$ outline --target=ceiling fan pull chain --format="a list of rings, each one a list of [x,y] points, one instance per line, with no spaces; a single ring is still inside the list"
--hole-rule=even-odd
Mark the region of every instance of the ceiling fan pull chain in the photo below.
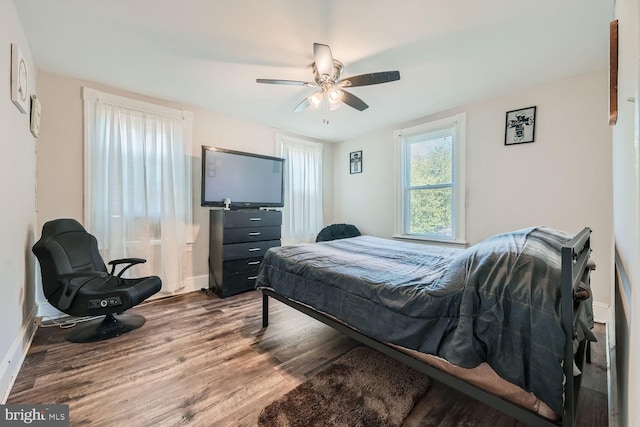
[[[324,109],[323,108],[325,117],[323,119],[323,124],[328,125],[329,125],[329,119],[330,105],[330,101],[328,96],[324,96],[326,97],[323,97]]]

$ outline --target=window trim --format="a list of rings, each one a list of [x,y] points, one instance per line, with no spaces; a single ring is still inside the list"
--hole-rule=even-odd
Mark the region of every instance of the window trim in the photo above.
[[[465,152],[466,148],[466,114],[465,112],[394,131],[396,182],[395,188],[396,196],[395,234],[394,238],[466,245],[466,207],[465,203],[466,185],[466,178],[465,174],[466,166]],[[414,235],[405,233],[405,225],[407,220],[406,203],[407,174],[406,139],[422,133],[432,132],[453,127],[454,131],[453,158],[453,186],[454,202],[452,207],[453,211],[453,224],[454,236],[450,238],[440,238],[433,236]]]

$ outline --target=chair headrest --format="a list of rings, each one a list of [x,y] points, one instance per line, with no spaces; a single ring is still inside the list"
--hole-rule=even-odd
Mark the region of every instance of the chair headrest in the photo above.
[[[50,237],[69,232],[86,232],[85,228],[77,221],[74,219],[57,219],[46,222],[43,226],[42,231],[42,236]]]

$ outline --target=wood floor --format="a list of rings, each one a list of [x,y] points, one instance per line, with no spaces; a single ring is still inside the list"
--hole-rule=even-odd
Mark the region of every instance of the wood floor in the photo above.
[[[147,303],[129,311],[146,316],[147,323],[141,328],[123,336],[98,343],[74,344],[64,340],[68,330],[57,328],[39,328],[8,399],[7,403],[51,404],[69,404],[71,426],[254,426],[262,408],[321,370],[358,344],[330,328],[274,300],[270,303],[270,327],[261,328],[261,295],[254,291],[224,299],[197,292]],[[499,426],[518,425],[515,421],[436,382],[432,387],[427,404],[433,407],[430,417],[414,421],[413,425],[428,426],[484,425]],[[578,421],[579,426],[607,426],[607,394],[604,328],[601,324],[595,331],[600,342],[593,347],[593,358],[585,377]]]

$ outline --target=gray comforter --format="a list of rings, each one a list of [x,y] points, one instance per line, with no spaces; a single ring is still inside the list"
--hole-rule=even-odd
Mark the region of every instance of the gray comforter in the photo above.
[[[453,249],[401,242],[365,236],[327,242],[272,248],[267,252],[257,280],[257,288],[267,287],[284,296],[332,315],[367,335],[380,340],[441,357],[458,366],[472,368],[485,361],[503,378],[533,393],[559,414],[563,413],[563,373],[562,366],[565,337],[560,321],[560,247],[573,236],[546,228],[529,228],[495,236],[467,249]]]

